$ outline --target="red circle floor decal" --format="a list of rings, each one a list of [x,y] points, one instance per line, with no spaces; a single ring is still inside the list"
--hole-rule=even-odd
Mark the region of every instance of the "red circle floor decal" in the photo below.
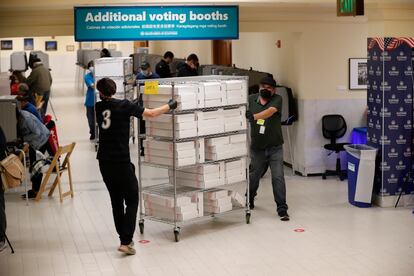
[[[298,229],[293,230],[296,232],[305,232],[305,230],[300,228]]]
[[[150,241],[148,240],[140,240],[139,243],[144,244],[150,243]]]

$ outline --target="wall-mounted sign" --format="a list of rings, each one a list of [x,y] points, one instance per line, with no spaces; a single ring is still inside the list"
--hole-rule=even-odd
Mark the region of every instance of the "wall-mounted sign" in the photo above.
[[[75,41],[110,41],[133,40],[169,40],[238,39],[239,33],[239,13],[238,6],[98,6],[74,7],[75,23]]]

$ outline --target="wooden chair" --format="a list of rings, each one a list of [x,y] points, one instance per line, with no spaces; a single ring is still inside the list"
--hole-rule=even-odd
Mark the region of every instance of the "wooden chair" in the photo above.
[[[72,143],[63,147],[59,147],[56,153],[48,170],[45,174],[42,181],[40,188],[35,199],[37,201],[39,201],[46,188],[46,186],[51,175],[52,174],[56,174],[56,177],[49,191],[48,196],[52,196],[57,185],[58,186],[60,198],[61,203],[65,197],[70,196],[73,198],[74,194],[73,190],[71,170],[70,157],[76,144],[75,142]],[[67,170],[69,181],[69,191],[65,192],[62,192],[61,181],[61,175]],[[59,158],[64,157],[61,167],[59,165]]]

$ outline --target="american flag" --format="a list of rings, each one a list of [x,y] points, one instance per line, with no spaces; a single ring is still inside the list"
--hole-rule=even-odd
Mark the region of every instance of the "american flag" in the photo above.
[[[400,41],[402,41],[406,43],[412,48],[414,48],[414,38],[401,37],[400,39],[399,37]]]
[[[381,50],[384,50],[384,38],[380,37],[374,37],[376,38],[371,38],[371,39],[368,44],[368,49],[372,49],[377,43]]]
[[[402,41],[398,38],[386,38],[385,37],[384,42],[385,49],[389,50],[393,50],[400,46],[402,43]]]
[[[400,37],[402,38],[387,38],[378,37],[374,38],[371,38],[368,43],[368,49],[372,49],[377,43],[382,52],[385,48],[387,50],[391,50],[395,49],[404,43],[408,44],[411,48],[414,48],[414,38]]]

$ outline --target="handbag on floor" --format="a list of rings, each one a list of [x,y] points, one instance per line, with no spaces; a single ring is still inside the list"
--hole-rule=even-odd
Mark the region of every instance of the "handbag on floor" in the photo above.
[[[0,172],[3,185],[3,189],[5,190],[16,187],[21,185],[24,180],[26,176],[25,169],[23,165],[18,156],[14,154],[10,154],[0,162]]]

